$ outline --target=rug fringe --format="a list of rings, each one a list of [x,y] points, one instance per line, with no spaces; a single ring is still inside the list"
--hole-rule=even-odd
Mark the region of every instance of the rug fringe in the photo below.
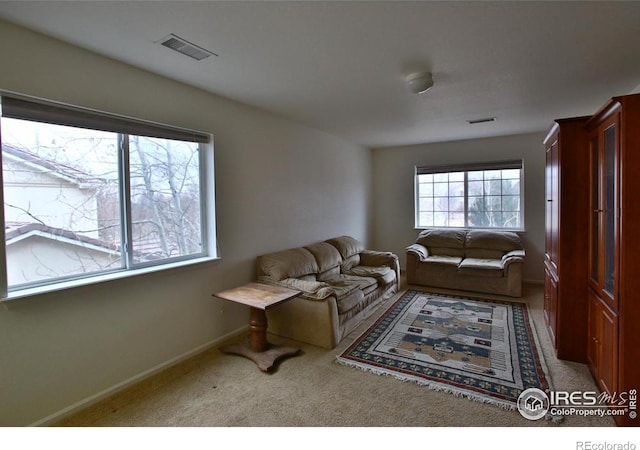
[[[360,369],[361,370],[381,376],[388,376],[404,382],[412,382],[430,389],[436,391],[444,392],[452,394],[457,397],[461,397],[478,402],[490,404],[497,406],[503,409],[513,411],[518,409],[515,405],[485,396],[449,386],[445,384],[407,375],[403,375],[382,369],[379,369],[352,361],[336,356],[336,360],[339,364]]]

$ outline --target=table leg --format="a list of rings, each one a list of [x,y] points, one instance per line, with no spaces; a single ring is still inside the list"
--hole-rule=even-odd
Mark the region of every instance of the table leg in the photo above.
[[[277,346],[271,345],[267,339],[267,332],[268,324],[265,310],[257,308],[251,307],[249,326],[249,343],[232,344],[219,349],[224,353],[241,355],[254,361],[262,371],[266,372],[270,370],[278,359],[287,356],[292,356],[298,354],[300,349],[291,347]]]
[[[263,352],[267,350],[269,345],[267,339],[267,319],[265,310],[262,310],[257,308],[251,307],[250,313],[249,332],[250,347],[253,352]]]

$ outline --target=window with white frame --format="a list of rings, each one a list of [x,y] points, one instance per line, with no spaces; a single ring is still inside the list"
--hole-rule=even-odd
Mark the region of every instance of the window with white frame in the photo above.
[[[416,167],[415,178],[415,214],[416,228],[437,227],[472,228],[487,228],[521,230],[523,226],[523,164],[521,160],[501,162],[465,165],[461,166],[423,167]]]
[[[206,178],[212,176],[206,170],[213,162],[212,135],[10,94],[2,94],[0,133],[2,149],[2,181],[5,285],[1,288],[5,294],[10,291],[149,266],[159,266],[210,255],[206,222]]]

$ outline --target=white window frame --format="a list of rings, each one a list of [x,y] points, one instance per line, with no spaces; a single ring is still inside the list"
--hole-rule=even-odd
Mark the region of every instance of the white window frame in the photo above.
[[[119,147],[118,163],[120,175],[119,192],[121,215],[122,246],[121,251],[122,267],[36,281],[9,288],[7,274],[4,207],[0,209],[0,302],[33,295],[56,291],[67,288],[96,283],[162,270],[219,259],[216,240],[214,161],[213,134],[181,128],[66,104],[0,90],[0,116],[9,109],[7,117],[112,132],[118,135]],[[156,261],[134,262],[131,229],[131,198],[129,190],[129,174],[128,135],[158,137],[199,143],[200,226],[201,252],[163,259]],[[4,182],[2,174],[2,160],[0,156],[0,205],[4,205]],[[0,129],[0,147],[2,142]]]
[[[521,232],[525,231],[524,226],[525,209],[524,200],[524,161],[520,160],[504,161],[456,165],[436,166],[416,166],[414,173],[414,223],[416,229],[440,228],[455,229],[483,229],[501,231],[508,231]],[[519,198],[520,202],[519,217],[519,227],[475,227],[468,224],[468,173],[476,171],[499,170],[505,169],[520,169],[520,189]],[[419,175],[453,173],[459,172],[464,172],[464,226],[426,225],[421,224],[419,219],[420,212],[419,179]]]

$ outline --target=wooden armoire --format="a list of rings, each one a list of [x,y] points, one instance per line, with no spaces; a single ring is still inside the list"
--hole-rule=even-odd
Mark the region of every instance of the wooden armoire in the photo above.
[[[591,117],[557,120],[544,140],[546,155],[546,201],[545,288],[544,313],[547,327],[559,358],[587,363],[599,388],[616,399],[625,398],[628,409],[624,415],[614,417],[618,425],[640,426],[637,408],[637,393],[640,385],[640,93],[613,98]]]
[[[548,330],[558,358],[585,363],[587,346],[587,305],[585,301],[587,293],[587,253],[589,196],[585,184],[589,174],[589,162],[587,150],[587,135],[584,127],[589,117],[556,120],[544,140],[546,156],[546,205],[544,270],[545,274],[544,314]]]
[[[592,373],[600,388],[610,394],[636,392],[640,387],[640,138],[640,94],[612,98],[586,123],[590,164],[589,189],[590,202],[588,276],[588,331],[587,360]],[[640,418],[632,418],[633,413],[615,418],[619,425],[640,425]]]

